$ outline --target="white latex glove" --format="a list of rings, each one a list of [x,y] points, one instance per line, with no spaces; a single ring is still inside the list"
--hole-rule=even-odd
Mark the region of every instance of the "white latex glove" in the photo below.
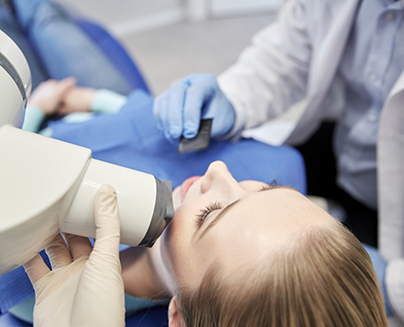
[[[34,310],[34,326],[39,327],[46,326],[59,327],[72,326],[76,327],[83,326],[112,327],[125,325],[124,292],[119,255],[120,227],[115,191],[110,185],[103,185],[96,194],[94,205],[94,215],[96,227],[96,241],[93,249],[87,238],[70,235],[65,235],[68,247],[59,233],[46,249],[51,262],[53,271],[49,271],[39,254],[24,266],[34,286],[36,297],[36,304]]]

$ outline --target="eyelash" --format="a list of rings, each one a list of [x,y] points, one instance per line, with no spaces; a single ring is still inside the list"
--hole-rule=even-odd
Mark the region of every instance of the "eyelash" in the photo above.
[[[261,191],[267,190],[272,188],[278,186],[279,184],[277,180],[274,180],[269,183],[265,183],[267,184],[265,186],[264,184],[260,190]]]
[[[205,207],[206,208],[200,210],[200,211],[196,216],[197,223],[198,227],[200,227],[211,212],[222,209],[223,205],[219,202],[213,202],[209,204]]]

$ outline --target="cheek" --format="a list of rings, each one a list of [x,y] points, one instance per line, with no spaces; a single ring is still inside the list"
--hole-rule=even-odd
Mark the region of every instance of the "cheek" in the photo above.
[[[176,211],[181,204],[182,203],[181,198],[181,187],[179,186],[175,188],[172,194],[173,200],[174,211],[175,209]]]
[[[170,238],[171,226],[171,222],[170,225],[166,228],[161,236],[160,249],[160,250],[164,264],[172,277],[173,274],[172,255],[173,251],[171,249]]]
[[[193,222],[189,214],[187,215],[184,209],[181,206],[176,212],[172,221],[168,227],[167,227],[162,236],[162,249],[161,249],[166,265],[172,271],[170,271],[174,276],[179,277],[179,275],[183,275],[183,270],[192,263],[192,236],[196,230],[192,226]]]
[[[181,228],[181,224],[179,220],[179,215],[175,214],[174,218],[164,231],[162,238],[162,252],[171,262],[181,246],[181,242],[182,240],[181,235],[182,233]]]
[[[178,287],[178,278],[180,269],[182,265],[181,260],[182,254],[182,250],[185,246],[179,236],[180,234],[177,228],[173,218],[173,220],[167,228],[162,236],[161,249],[162,256],[164,263],[168,270],[171,276],[173,276],[175,282]]]

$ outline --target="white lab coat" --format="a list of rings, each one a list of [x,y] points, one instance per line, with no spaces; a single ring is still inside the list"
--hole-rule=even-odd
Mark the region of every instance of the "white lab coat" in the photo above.
[[[253,45],[244,50],[237,63],[219,76],[219,83],[221,88],[232,103],[236,111],[236,123],[230,135],[234,137],[241,136],[258,140],[273,145],[303,143],[317,128],[323,119],[331,113],[327,110],[340,101],[336,73],[357,12],[360,0],[291,0],[286,3],[279,16],[277,21],[254,36]],[[378,156],[379,247],[383,255],[390,260],[387,270],[387,287],[390,300],[396,313],[404,322],[404,118],[404,74],[403,72],[385,102],[380,123],[377,148]],[[404,324],[389,322],[390,326],[404,326]]]

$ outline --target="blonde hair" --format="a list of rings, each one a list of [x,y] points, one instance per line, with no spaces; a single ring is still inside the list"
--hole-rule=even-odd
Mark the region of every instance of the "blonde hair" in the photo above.
[[[315,228],[305,233],[287,250],[273,256],[260,267],[241,268],[236,277],[224,279],[218,266],[211,267],[197,290],[181,290],[178,295],[179,311],[187,327],[256,327],[260,326],[277,327],[387,327],[383,301],[370,257],[358,241],[344,226],[337,222],[330,227]]]

